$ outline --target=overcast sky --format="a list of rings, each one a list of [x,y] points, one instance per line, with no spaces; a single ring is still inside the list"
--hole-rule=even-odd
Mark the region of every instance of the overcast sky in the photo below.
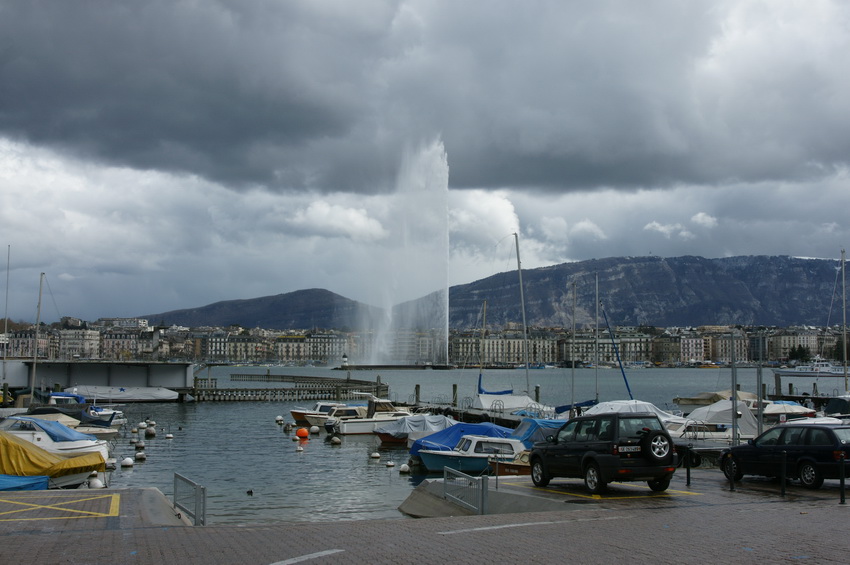
[[[0,243],[9,259],[8,312],[12,319],[35,321],[40,272],[47,273],[41,320],[133,316],[318,287],[374,305],[420,297],[446,281],[461,285],[514,267],[510,234],[519,231],[523,268],[614,256],[685,256],[785,255],[837,258],[850,239],[850,3],[839,1],[462,1],[330,1],[0,0]]]

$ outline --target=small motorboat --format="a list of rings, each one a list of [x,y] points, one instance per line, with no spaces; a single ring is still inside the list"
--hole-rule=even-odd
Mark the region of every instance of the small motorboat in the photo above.
[[[430,472],[438,472],[447,467],[466,473],[484,473],[493,465],[503,461],[512,461],[522,452],[527,449],[524,443],[519,439],[507,437],[502,438],[479,435],[463,435],[456,446],[452,450],[446,451],[442,450],[420,449],[418,455],[426,469]]]
[[[109,457],[110,444],[106,441],[74,430],[58,422],[50,421],[27,416],[10,416],[0,421],[0,429],[37,446],[51,453],[64,457],[74,457],[90,453],[99,453],[105,462]]]
[[[0,431],[0,490],[38,490],[46,488],[75,488],[87,481],[94,471],[102,472],[106,470],[105,461],[98,452],[71,457],[64,457],[50,453],[31,443],[8,432]]]

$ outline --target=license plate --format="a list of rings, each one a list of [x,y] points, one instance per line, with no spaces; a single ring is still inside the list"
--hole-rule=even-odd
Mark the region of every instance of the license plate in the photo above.
[[[628,453],[633,452],[640,452],[642,447],[638,446],[622,446],[618,448],[620,452]]]

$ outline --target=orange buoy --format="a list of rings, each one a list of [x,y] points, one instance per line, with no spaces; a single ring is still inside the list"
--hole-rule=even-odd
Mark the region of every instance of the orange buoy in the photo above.
[[[305,438],[309,437],[309,430],[306,428],[298,428],[296,432],[296,436],[299,438]]]

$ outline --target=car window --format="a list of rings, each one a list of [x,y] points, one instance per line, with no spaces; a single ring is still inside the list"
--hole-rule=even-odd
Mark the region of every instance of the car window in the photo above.
[[[769,446],[776,445],[781,434],[783,430],[782,428],[772,428],[757,438],[754,443],[758,446]]]
[[[557,442],[563,442],[571,440],[574,434],[576,426],[578,422],[577,421],[573,421],[568,423],[559,430],[557,437]]]
[[[621,439],[630,438],[639,438],[643,437],[645,430],[661,430],[663,428],[658,419],[654,417],[649,417],[637,418],[630,417],[626,418],[620,418],[618,427],[619,431],[619,435]]]
[[[834,428],[833,431],[842,443],[850,443],[850,428]]]
[[[780,442],[781,445],[798,445],[801,443],[801,439],[803,428],[799,427],[792,427],[784,429],[784,433],[781,437]]]
[[[828,446],[834,444],[829,434],[826,430],[814,428],[816,429],[810,429],[809,432],[808,438],[806,443],[809,445],[818,446]]]
[[[613,418],[604,418],[599,420],[599,425],[598,429],[597,436],[600,441],[609,441],[613,439]]]
[[[575,441],[593,441],[596,437],[596,430],[597,420],[585,420],[579,422],[576,428],[576,432]]]

